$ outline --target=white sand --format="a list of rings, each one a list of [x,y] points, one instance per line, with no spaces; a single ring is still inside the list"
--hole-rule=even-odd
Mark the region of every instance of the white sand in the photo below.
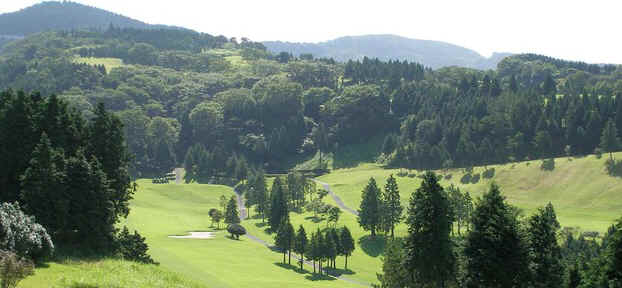
[[[188,239],[210,239],[215,237],[214,233],[212,232],[190,232],[189,231],[190,235],[182,236],[178,236],[174,235],[168,236],[169,238]]]

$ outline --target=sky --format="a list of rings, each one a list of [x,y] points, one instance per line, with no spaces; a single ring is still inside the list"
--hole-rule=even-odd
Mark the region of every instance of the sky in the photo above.
[[[347,0],[315,0],[311,1],[289,0],[199,0],[151,1],[135,0],[76,0],[76,2],[104,9],[152,24],[162,24],[180,26],[206,33],[231,37],[246,37],[255,41],[279,40],[293,42],[320,42],[343,36],[374,34],[394,34],[410,38],[443,41],[472,49],[485,56],[490,56],[493,52],[536,53],[563,59],[584,61],[592,63],[622,63],[622,45],[620,13],[622,9],[622,1],[616,0],[565,1],[549,0],[436,0],[432,1],[410,0],[353,1]],[[0,13],[16,11],[42,1],[38,0],[3,0],[0,6]]]

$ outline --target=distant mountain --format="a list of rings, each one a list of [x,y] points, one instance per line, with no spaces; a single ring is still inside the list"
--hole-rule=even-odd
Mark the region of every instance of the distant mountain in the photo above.
[[[276,41],[262,42],[273,53],[287,52],[297,55],[310,53],[317,57],[324,57],[333,58],[338,61],[343,61],[360,59],[366,56],[372,58],[378,58],[382,60],[405,60],[418,62],[432,68],[437,68],[449,66],[457,66],[481,69],[494,69],[499,61],[512,54],[506,53],[495,53],[489,59],[472,50],[449,43],[437,41],[413,39],[392,35],[366,35],[362,36],[347,36],[320,43],[295,43]]]

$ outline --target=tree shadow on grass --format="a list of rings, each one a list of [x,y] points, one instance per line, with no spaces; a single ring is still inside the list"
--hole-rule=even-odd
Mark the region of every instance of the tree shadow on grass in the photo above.
[[[338,279],[334,277],[322,274],[323,275],[317,274],[310,274],[305,276],[305,279],[312,281],[319,281],[323,280],[334,281]]]
[[[325,221],[325,218],[324,217],[310,216],[309,216],[304,218],[306,220],[312,221],[314,223],[319,223]]]
[[[371,235],[367,235],[359,238],[358,243],[361,248],[364,252],[370,256],[375,257],[383,254],[386,244],[387,240],[384,235],[377,235],[373,238]]]
[[[300,269],[298,265],[298,262],[297,259],[295,264],[290,264],[279,262],[275,262],[274,265],[275,265],[288,270],[291,270],[299,274],[306,274],[310,272],[308,271],[303,269],[303,270]]]

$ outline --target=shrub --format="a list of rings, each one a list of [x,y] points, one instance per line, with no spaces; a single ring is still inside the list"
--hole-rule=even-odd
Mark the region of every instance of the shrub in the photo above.
[[[239,240],[239,236],[247,234],[246,233],[246,231],[244,227],[238,224],[232,224],[227,227],[227,231],[231,234],[231,238],[235,238],[235,239]]]
[[[495,172],[495,168],[488,168],[490,169],[486,169],[482,174],[482,177],[486,179],[489,179],[494,177],[496,170]]]
[[[145,242],[145,238],[143,237],[136,231],[131,235],[127,227],[124,227],[122,231],[117,235],[116,240],[118,247],[118,252],[124,259],[137,262],[149,264],[157,264],[150,256],[147,252],[149,248]]]
[[[449,180],[452,178],[452,174],[446,174],[444,177],[444,179]]]
[[[33,262],[27,259],[21,258],[14,253],[8,251],[4,251],[0,250],[0,287],[5,288],[11,288],[16,287],[19,282],[26,277],[34,274],[34,267]]]
[[[544,159],[541,164],[540,167],[541,170],[551,171],[555,169],[555,162],[554,158],[550,158],[548,159]]]
[[[480,174],[478,173],[476,174],[474,174],[471,178],[471,183],[474,184],[478,183],[480,179]]]
[[[9,203],[2,203],[0,206],[0,250],[12,252],[18,256],[28,258],[36,261],[52,255],[54,249],[54,245],[49,235],[44,227],[35,222],[34,217],[26,215],[21,211],[18,203],[13,204]]]

